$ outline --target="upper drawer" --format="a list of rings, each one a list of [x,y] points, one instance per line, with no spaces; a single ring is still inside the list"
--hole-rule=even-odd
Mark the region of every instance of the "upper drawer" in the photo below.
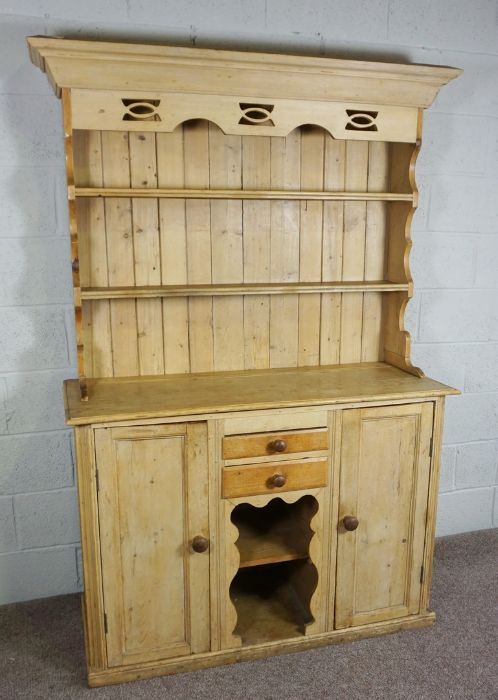
[[[223,438],[223,459],[227,460],[274,455],[328,450],[328,428],[317,428],[319,429],[290,431],[241,435],[234,435]]]

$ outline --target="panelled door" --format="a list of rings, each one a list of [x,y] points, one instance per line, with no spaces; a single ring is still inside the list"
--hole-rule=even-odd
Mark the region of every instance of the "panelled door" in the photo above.
[[[342,428],[335,623],[335,628],[343,628],[406,616],[419,612],[427,507],[433,413],[433,402],[406,405],[344,410]]]
[[[207,651],[210,645],[209,602],[209,566],[207,430],[204,423],[133,427],[99,428],[95,430],[99,490],[98,494],[104,600],[107,628],[106,641],[109,666],[131,664]]]

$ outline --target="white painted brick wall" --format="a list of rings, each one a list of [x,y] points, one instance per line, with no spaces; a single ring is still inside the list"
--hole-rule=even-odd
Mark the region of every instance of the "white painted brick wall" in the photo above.
[[[430,376],[463,389],[463,397],[449,399],[443,449],[438,534],[448,534],[498,525],[497,447],[498,443],[498,18],[496,0],[307,0],[204,0],[86,0],[4,0],[0,6],[0,188],[2,192],[0,226],[0,603],[70,592],[82,587],[82,577],[70,431],[64,426],[61,387],[62,379],[75,375],[67,226],[60,105],[52,95],[45,77],[30,64],[24,40],[26,35],[43,34],[80,38],[147,40],[188,45],[295,52],[331,56],[454,65],[465,69],[464,75],[444,89],[425,118],[425,144],[417,168],[421,203],[413,224],[415,246],[411,261],[417,290],[406,316],[414,341],[413,358]]]

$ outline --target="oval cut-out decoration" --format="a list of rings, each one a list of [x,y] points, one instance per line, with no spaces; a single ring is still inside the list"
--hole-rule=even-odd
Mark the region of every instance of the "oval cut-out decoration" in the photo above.
[[[375,121],[378,115],[378,111],[371,111],[345,110],[349,119],[346,125],[346,130],[371,131],[377,131],[378,129]]]
[[[274,126],[274,123],[270,115],[274,108],[274,105],[239,103],[240,109],[243,111],[243,115],[238,123],[246,125],[255,125]]]
[[[130,121],[161,121],[161,118],[157,111],[160,104],[160,100],[152,99],[122,99],[122,103],[126,107],[126,111],[123,116],[123,120]]]

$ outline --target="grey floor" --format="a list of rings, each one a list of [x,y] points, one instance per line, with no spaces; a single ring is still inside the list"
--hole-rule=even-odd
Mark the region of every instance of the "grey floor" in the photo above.
[[[439,698],[470,700],[498,700],[498,529],[440,539],[437,544],[432,603],[438,619],[435,627],[295,654],[174,676],[90,690],[85,685],[83,643],[80,618],[79,597],[72,595],[0,607],[0,700],[20,699],[93,698],[97,700],[111,698],[183,699],[210,698],[228,700],[257,698],[261,700],[319,698],[353,700],[357,698],[433,700]]]

